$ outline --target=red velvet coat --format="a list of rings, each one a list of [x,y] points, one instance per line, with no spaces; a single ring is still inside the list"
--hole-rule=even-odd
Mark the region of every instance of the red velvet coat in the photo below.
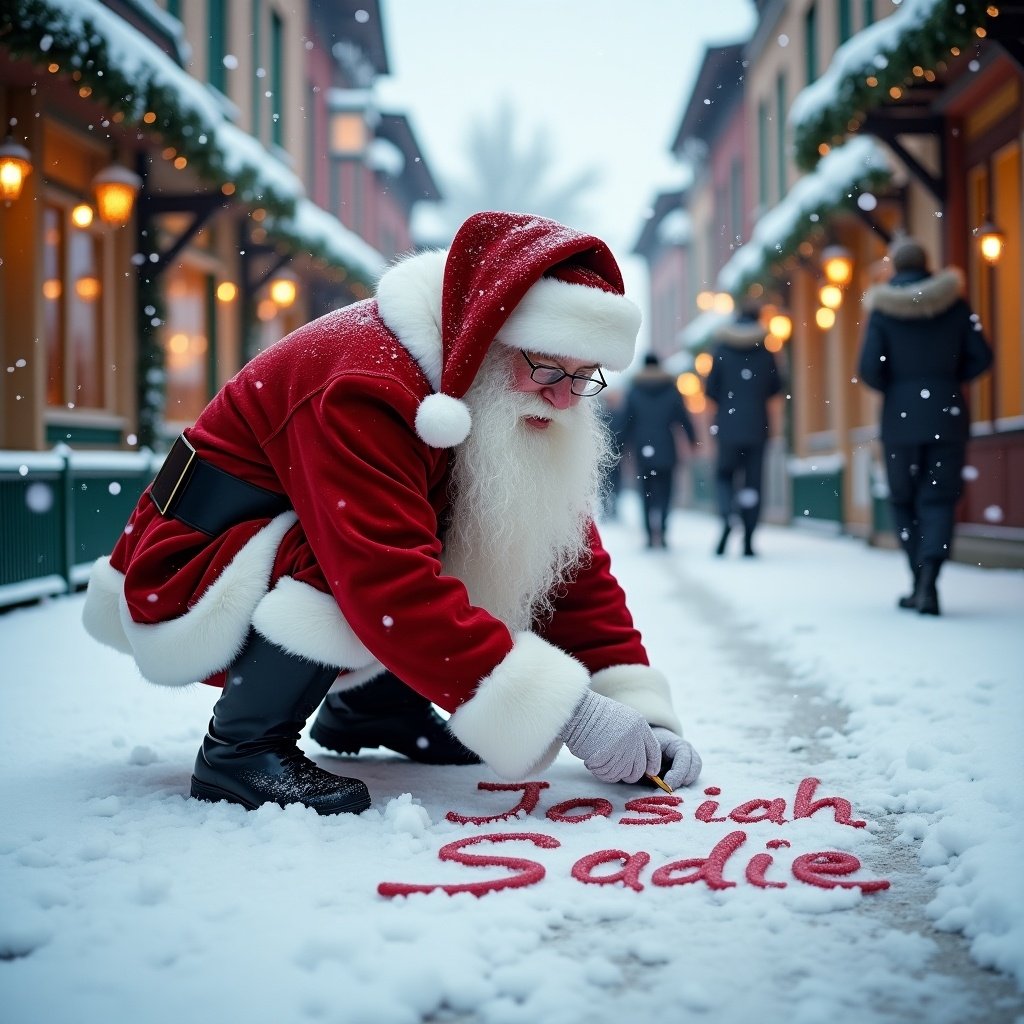
[[[503,623],[471,603],[462,581],[443,573],[440,562],[450,453],[423,443],[414,426],[418,406],[436,388],[427,342],[413,330],[401,341],[371,299],[311,322],[250,361],[218,394],[186,434],[200,457],[229,473],[288,497],[294,510],[275,518],[241,523],[212,538],[160,513],[146,491],[109,559],[99,560],[90,581],[84,622],[95,637],[132,654],[144,676],[166,686],[218,680],[241,646],[250,625],[289,651],[340,669],[343,684],[356,685],[386,668],[451,714],[450,728],[503,776],[524,777],[546,764],[559,748],[557,733],[587,685],[638,707],[653,723],[678,728],[663,676],[651,668],[595,528],[591,532],[592,557],[568,588],[543,629],[513,635]],[[400,264],[396,272],[433,281],[437,253]]]

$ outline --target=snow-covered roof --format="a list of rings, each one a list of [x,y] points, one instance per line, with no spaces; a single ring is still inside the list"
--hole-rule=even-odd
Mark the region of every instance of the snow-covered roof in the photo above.
[[[718,274],[717,288],[739,296],[751,284],[768,274],[772,266],[786,259],[807,236],[833,211],[856,202],[859,193],[888,180],[892,173],[886,153],[872,137],[860,136],[834,149],[821,160],[816,169],[799,180],[784,199],[759,219],[748,242],[736,251]]]
[[[827,70],[795,97],[789,112],[798,164],[806,168],[815,165],[821,143],[832,144],[836,135],[844,135],[851,119],[861,117],[865,111],[890,101],[890,88],[904,86],[914,67],[930,71],[939,60],[949,57],[951,48],[963,45],[972,39],[974,28],[984,20],[985,3],[974,0],[903,0],[892,14],[860,31],[836,50]]]
[[[681,209],[675,209],[666,214],[657,227],[657,237],[659,242],[664,245],[686,245],[691,241],[693,232],[692,219],[688,212]]]
[[[59,65],[62,73],[78,72],[97,96],[125,115],[125,120],[155,134],[184,155],[202,179],[216,186],[232,182],[241,201],[265,206],[274,218],[274,224],[300,248],[338,264],[359,277],[368,277],[366,267],[383,265],[383,258],[334,217],[305,199],[303,184],[295,173],[256,139],[233,124],[225,114],[223,103],[207,85],[191,75],[156,44],[97,0],[41,0],[25,6],[3,41],[14,52],[36,62],[47,59]],[[142,120],[147,111],[157,115],[151,127]]]
[[[271,233],[309,246],[310,250],[323,257],[333,264],[340,264],[369,281],[375,281],[384,269],[386,261],[380,253],[347,228],[335,217],[308,199],[302,198],[296,202],[294,215],[284,217],[268,217],[267,228]]]

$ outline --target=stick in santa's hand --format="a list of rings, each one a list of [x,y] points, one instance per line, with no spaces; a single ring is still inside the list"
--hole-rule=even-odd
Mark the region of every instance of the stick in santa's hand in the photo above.
[[[654,783],[661,789],[667,793],[672,794],[674,790],[670,787],[657,775],[645,773],[647,778]]]

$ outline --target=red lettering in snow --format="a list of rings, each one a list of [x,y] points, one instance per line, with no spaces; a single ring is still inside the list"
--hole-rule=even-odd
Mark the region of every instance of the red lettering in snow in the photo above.
[[[493,856],[480,856],[463,852],[463,847],[488,842],[529,841],[542,848],[557,848],[561,845],[558,840],[542,834],[528,833],[511,833],[476,836],[447,844],[439,850],[438,856],[441,861],[451,861],[468,866],[493,867],[503,867],[519,873],[504,878],[457,884],[418,884],[386,882],[378,884],[378,894],[387,897],[424,893],[440,889],[450,895],[467,891],[479,897],[487,893],[509,888],[526,887],[542,880],[545,875],[545,868],[539,863],[528,859]]]
[[[804,779],[800,782],[794,803],[793,819],[809,817],[822,807],[831,806],[834,810],[834,817],[837,824],[845,825],[856,828],[862,828],[866,826],[866,822],[862,820],[852,820],[852,804],[843,797],[828,797],[812,801],[816,789],[820,782],[817,778],[810,777]]]
[[[639,874],[651,860],[650,855],[643,851],[633,854],[618,850],[603,850],[588,855],[578,860],[571,869],[572,876],[582,883],[611,884],[622,881],[627,887],[639,892],[645,887],[639,882]],[[623,861],[623,866],[619,871],[608,875],[596,876],[592,874],[594,868],[612,861]]]
[[[859,888],[865,893],[889,889],[890,883],[886,880],[837,881],[826,876],[843,876],[851,874],[861,868],[861,863],[858,858],[851,854],[834,851],[826,851],[798,856],[792,864],[792,873],[799,880],[812,885],[827,889],[837,888]]]
[[[594,797],[592,798],[577,798],[561,802],[548,810],[546,816],[553,821],[568,823],[580,823],[596,816],[609,817],[613,809],[611,802],[603,798]],[[568,812],[584,807],[592,808],[589,813],[572,815]]]
[[[479,790],[499,792],[511,792],[522,791],[523,795],[519,803],[509,810],[495,815],[485,816],[465,816],[453,811],[446,812],[446,819],[457,824],[481,824],[504,820],[517,816],[520,812],[530,815],[538,805],[541,790],[549,788],[549,784],[544,781],[528,782],[508,784],[480,781],[477,785]]]
[[[652,884],[664,887],[695,883],[703,880],[713,891],[734,887],[737,883],[724,880],[723,873],[727,860],[745,843],[747,836],[743,831],[736,831],[729,834],[716,844],[708,858],[694,858],[675,861],[658,868],[652,876]],[[678,876],[674,873],[689,869],[695,869],[689,874]]]
[[[654,825],[665,824],[682,820],[683,815],[674,809],[683,803],[682,798],[672,795],[651,795],[628,801],[625,805],[626,810],[653,815],[653,818],[635,818],[621,817],[618,823],[625,825]]]

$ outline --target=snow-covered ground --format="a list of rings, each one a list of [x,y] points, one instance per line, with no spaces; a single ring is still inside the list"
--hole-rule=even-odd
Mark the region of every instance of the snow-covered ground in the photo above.
[[[0,751],[0,1018],[8,1023],[224,1020],[279,1022],[549,1024],[604,1022],[1008,1022],[1024,1018],[1024,744],[1024,573],[949,565],[939,584],[945,615],[936,620],[895,609],[906,582],[901,556],[853,540],[765,526],[758,559],[712,557],[716,523],[694,512],[675,515],[667,553],[642,549],[629,495],[623,521],[603,528],[653,659],[672,676],[689,737],[704,757],[704,775],[674,803],[649,789],[599,784],[566,752],[531,790],[498,790],[485,768],[420,768],[393,756],[336,759],[305,742],[324,767],[364,778],[375,803],[364,815],[322,818],[296,807],[254,811],[185,800],[192,763],[215,695],[209,688],[163,691],[140,681],[128,660],[89,641],[79,624],[82,596],[63,598],[0,616]],[[388,897],[378,885],[481,885],[512,877],[521,884],[503,891]],[[521,800],[533,809],[501,818]],[[457,860],[438,859],[449,843]]]

